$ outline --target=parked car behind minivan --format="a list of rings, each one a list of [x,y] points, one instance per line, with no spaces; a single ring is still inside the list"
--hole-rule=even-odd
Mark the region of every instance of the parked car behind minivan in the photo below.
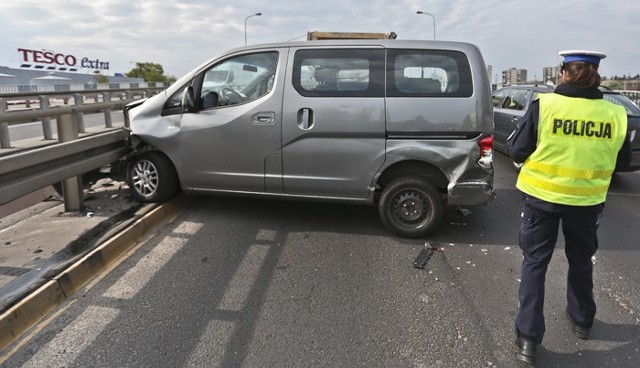
[[[382,221],[390,230],[403,237],[420,237],[434,229],[441,219],[444,205],[457,206],[485,205],[493,196],[492,138],[493,116],[489,83],[480,50],[468,43],[388,40],[328,40],[259,45],[231,50],[197,67],[162,93],[125,108],[125,117],[129,124],[132,151],[128,156],[128,181],[135,199],[145,202],[159,202],[169,199],[180,189],[186,192],[247,195],[376,204]]]
[[[495,123],[494,138],[494,146],[497,151],[508,155],[506,144],[507,138],[514,130],[519,119],[524,116],[531,102],[537,99],[540,93],[552,93],[555,89],[552,85],[537,84],[533,85],[512,85],[496,90],[492,95],[494,110],[494,119]],[[604,87],[600,87],[604,99],[624,107],[627,113],[628,121],[627,128],[631,143],[632,153],[632,159],[631,164],[627,171],[636,171],[640,170],[640,136],[637,134],[640,129],[640,109],[628,98],[619,92]],[[514,168],[519,169],[520,165],[514,163]]]

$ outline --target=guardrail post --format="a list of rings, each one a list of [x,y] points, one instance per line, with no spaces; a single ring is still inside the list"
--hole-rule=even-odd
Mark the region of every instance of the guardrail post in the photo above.
[[[84,114],[81,112],[74,112],[73,115],[73,119],[75,120],[77,128],[79,133],[86,133],[86,131],[84,121]],[[84,103],[84,99],[82,95],[80,94],[74,94],[74,101],[76,106],[82,106]]]
[[[69,178],[62,181],[65,212],[76,211],[80,211],[84,207],[83,203],[82,182],[82,175]],[[78,139],[78,126],[74,122],[75,119],[69,114],[59,116],[56,118],[58,134],[58,139],[60,143],[71,141]]]
[[[9,130],[8,123],[0,123],[0,148],[11,148],[10,141]]]
[[[111,109],[107,109],[104,111],[105,123],[105,127],[108,128],[112,128],[113,126],[111,111]],[[108,91],[103,93],[103,98],[104,102],[110,102],[111,100],[111,95]]]
[[[46,140],[53,140],[53,136],[50,122],[52,118],[48,117],[44,117],[40,120],[42,121],[42,125],[44,138]],[[49,107],[49,98],[45,96],[38,96],[39,101],[41,110],[47,110]]]
[[[10,139],[8,123],[4,122],[5,123],[0,123],[0,148],[9,148],[11,147],[10,143]],[[5,114],[7,110],[7,104],[6,99],[0,99],[0,113]]]

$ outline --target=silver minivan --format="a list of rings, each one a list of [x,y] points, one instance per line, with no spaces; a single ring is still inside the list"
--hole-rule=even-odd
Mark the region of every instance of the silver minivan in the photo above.
[[[489,82],[481,52],[468,43],[394,40],[326,40],[257,45],[231,50],[201,65],[160,94],[125,107],[125,118],[130,128],[131,153],[127,157],[127,179],[135,199],[144,202],[162,202],[175,195],[178,190],[197,193],[252,195],[290,199],[313,199],[377,205],[382,222],[393,232],[404,237],[420,237],[434,229],[441,219],[445,205],[456,206],[485,205],[493,198],[493,115]]]

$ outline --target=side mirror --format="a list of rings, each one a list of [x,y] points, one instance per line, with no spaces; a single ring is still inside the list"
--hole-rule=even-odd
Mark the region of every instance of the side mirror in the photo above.
[[[195,105],[193,87],[190,86],[184,89],[181,102],[184,112],[190,112],[195,110]]]

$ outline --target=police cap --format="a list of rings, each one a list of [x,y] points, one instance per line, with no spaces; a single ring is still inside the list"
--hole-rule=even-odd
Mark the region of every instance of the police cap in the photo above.
[[[595,51],[581,50],[568,50],[564,51],[560,51],[559,54],[564,57],[563,64],[567,64],[573,62],[585,62],[593,64],[599,67],[600,60],[606,58],[606,54],[599,52]]]

